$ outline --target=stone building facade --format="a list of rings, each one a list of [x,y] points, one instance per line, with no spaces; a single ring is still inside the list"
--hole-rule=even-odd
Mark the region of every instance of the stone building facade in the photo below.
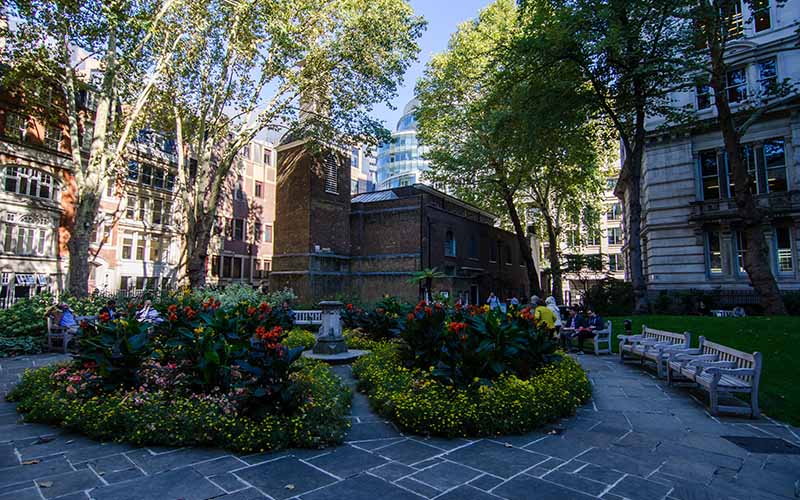
[[[495,217],[446,194],[422,185],[400,187],[351,197],[349,159],[345,153],[329,148],[313,151],[307,141],[295,141],[278,147],[278,173],[276,241],[270,284],[273,288],[291,286],[304,302],[314,302],[339,296],[357,296],[365,302],[374,302],[387,293],[410,301],[419,297],[419,286],[408,281],[415,273],[425,268],[436,268],[447,276],[434,282],[434,292],[443,292],[469,303],[482,303],[492,291],[502,298],[525,297],[528,289],[526,269],[513,234],[495,227]]]
[[[679,92],[671,95],[676,106],[693,106],[700,122],[689,132],[663,128],[663,117],[650,117],[648,127],[651,131],[645,154],[642,193],[643,212],[642,241],[645,275],[651,292],[685,289],[750,291],[751,287],[742,265],[744,242],[738,229],[731,184],[712,96],[707,87],[699,86],[692,92]],[[768,210],[764,230],[770,249],[770,262],[781,289],[800,289],[798,246],[800,241],[800,98],[795,92],[760,118],[743,136],[744,153],[753,175],[753,190],[757,193],[758,203]],[[770,83],[786,80],[800,83],[800,51],[796,45],[796,21],[800,16],[800,3],[792,2],[779,6],[771,0],[757,13],[750,12],[747,2],[742,2],[739,18],[731,20],[738,37],[728,42],[727,53],[732,68],[728,75],[728,93],[734,112],[747,106],[760,105],[758,100]]]

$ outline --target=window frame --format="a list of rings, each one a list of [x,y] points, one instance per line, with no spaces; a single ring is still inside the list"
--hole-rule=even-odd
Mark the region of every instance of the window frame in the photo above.
[[[707,272],[711,276],[719,276],[723,274],[724,270],[722,250],[722,236],[720,230],[716,229],[705,231],[705,239],[706,267]],[[718,250],[716,252],[712,252],[711,239],[712,232],[717,235],[717,246]],[[715,253],[719,256],[719,268],[712,268],[712,257]]]
[[[794,274],[796,268],[794,250],[795,246],[793,236],[794,236],[792,228],[788,226],[775,226],[773,233],[774,261],[777,274],[785,276]],[[790,268],[786,270],[781,270],[781,256],[780,239],[778,233],[780,231],[786,231],[787,233],[789,246],[788,249],[788,253]]]

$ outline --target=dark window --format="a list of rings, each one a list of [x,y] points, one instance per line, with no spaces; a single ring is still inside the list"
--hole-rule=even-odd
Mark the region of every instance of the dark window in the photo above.
[[[793,248],[791,234],[791,230],[786,227],[777,227],[775,230],[775,245],[777,256],[777,268],[779,273],[793,273]]]
[[[258,199],[263,197],[263,183],[256,181],[255,184],[255,195]]]
[[[140,170],[139,163],[135,161],[128,161],[128,179],[134,181],[138,181],[139,175]]]
[[[745,68],[738,68],[728,72],[726,78],[726,89],[729,102],[734,103],[744,101],[747,97],[747,81]]]
[[[262,225],[260,222],[256,222],[253,226],[253,239],[256,243],[261,241],[262,237]]]
[[[272,226],[270,225],[265,225],[264,228],[264,242],[272,242]]]
[[[512,256],[512,251],[510,246],[506,245],[504,248],[505,252],[505,264],[508,265],[512,265],[513,261]]]
[[[608,229],[608,245],[622,245],[622,232],[620,227],[612,227]]]
[[[758,62],[759,80],[759,85],[762,93],[769,94],[776,92],[777,82],[777,63],[775,57],[763,60]]]
[[[785,143],[784,139],[774,139],[764,142],[763,149],[764,162],[766,167],[766,175],[768,191],[770,192],[787,191],[787,177],[786,166]]]
[[[174,190],[175,182],[175,175],[171,173],[167,173],[166,178],[165,189],[170,192]]]
[[[153,187],[161,189],[164,187],[165,171],[157,168],[153,170]]]
[[[491,247],[490,258],[490,262],[497,262],[498,254],[498,249],[500,244],[499,242],[495,245],[490,245]]]
[[[242,219],[234,219],[233,235],[233,239],[239,241],[243,241],[245,238],[245,221]]]
[[[479,258],[478,245],[478,240],[473,234],[469,239],[469,244],[468,251],[469,257],[475,259]]]
[[[709,273],[716,274],[722,273],[722,259],[720,238],[720,234],[717,230],[707,231],[707,245],[708,263]]]
[[[754,20],[755,30],[757,33],[771,28],[770,4],[769,0],[754,0],[752,5],[754,16]]]
[[[236,279],[240,279],[242,276],[242,259],[238,257],[234,257],[232,260],[232,278]]]
[[[719,168],[721,162],[716,150],[709,150],[700,153],[700,167],[702,180],[703,200],[710,200],[719,199],[723,197],[719,186],[727,186],[727,180],[724,179],[725,175],[725,170]],[[727,192],[724,193],[727,198]],[[719,180],[723,178],[722,182]]]
[[[696,86],[697,106],[699,110],[710,108],[713,103],[713,92],[710,86],[706,84]]]
[[[141,182],[146,185],[152,185],[152,167],[147,165],[143,165],[141,169]]]
[[[452,231],[447,231],[445,236],[444,247],[444,255],[448,257],[456,257],[456,242]]]
[[[723,0],[722,5],[722,15],[725,20],[725,24],[727,31],[727,39],[733,39],[743,36],[744,26],[744,22],[742,10],[741,0]]]

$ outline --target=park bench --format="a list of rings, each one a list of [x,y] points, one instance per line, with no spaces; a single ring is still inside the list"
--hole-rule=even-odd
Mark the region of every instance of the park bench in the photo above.
[[[602,353],[606,353],[611,354],[612,330],[612,321],[606,321],[606,328],[602,330],[596,330],[593,339],[594,352],[597,356]],[[600,347],[601,344],[605,344],[605,348]]]
[[[322,310],[295,310],[294,313],[294,325],[322,325]]]
[[[620,363],[624,362],[626,354],[634,358],[638,358],[643,365],[645,361],[653,361],[656,365],[658,376],[662,376],[663,370],[668,358],[672,353],[684,351],[690,347],[691,334],[688,332],[678,333],[654,329],[643,325],[641,335],[622,335],[618,337],[620,339],[619,348]]]
[[[668,383],[682,379],[695,383],[700,388],[709,393],[709,403],[711,414],[716,415],[721,412],[732,413],[749,413],[752,418],[758,418],[760,414],[758,403],[758,392],[762,361],[760,352],[748,353],[706,340],[702,336],[700,346],[692,353],[677,353],[672,355],[667,363],[667,373]],[[746,393],[750,394],[750,409],[745,409],[738,406],[719,406],[720,394]]]
[[[59,319],[49,314],[46,318],[47,328],[48,336],[47,334],[48,350],[53,352],[57,347],[63,350],[64,353],[67,353],[69,343],[74,337],[74,333],[70,332],[69,329],[59,326]]]

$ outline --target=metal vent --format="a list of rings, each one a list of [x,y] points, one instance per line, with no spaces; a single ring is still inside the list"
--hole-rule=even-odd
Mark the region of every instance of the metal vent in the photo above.
[[[325,192],[332,194],[339,194],[338,189],[338,173],[337,162],[333,154],[326,154],[323,161],[325,181]]]

